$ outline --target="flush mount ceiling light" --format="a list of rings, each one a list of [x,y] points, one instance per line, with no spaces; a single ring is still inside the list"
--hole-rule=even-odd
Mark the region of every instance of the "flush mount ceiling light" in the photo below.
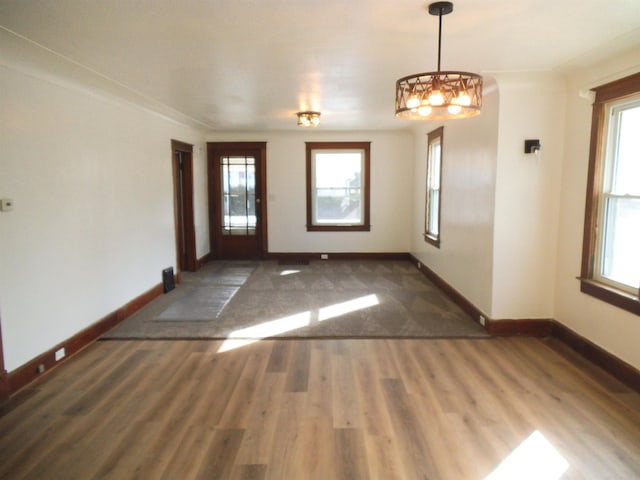
[[[298,126],[307,127],[315,127],[319,125],[320,121],[320,112],[310,111],[306,111],[297,113],[298,121]]]
[[[396,95],[395,108],[396,116],[408,119],[431,120],[465,118],[480,114],[482,99],[482,77],[476,74],[458,71],[440,71],[442,16],[453,12],[453,3],[444,1],[430,4],[428,10],[431,15],[439,16],[437,71],[416,74],[400,78],[396,83]]]

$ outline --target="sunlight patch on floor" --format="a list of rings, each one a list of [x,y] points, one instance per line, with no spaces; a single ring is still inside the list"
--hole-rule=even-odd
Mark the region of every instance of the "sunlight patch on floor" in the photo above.
[[[569,467],[569,463],[564,458],[540,432],[536,430],[509,455],[485,480],[556,480],[560,479]]]
[[[280,274],[280,276],[285,276],[300,273],[300,270],[283,270]]]
[[[333,318],[380,304],[375,294],[368,295],[358,298],[329,306],[319,309],[318,314],[318,320],[322,321]]]
[[[217,353],[220,353],[244,346],[258,341],[264,338],[276,335],[303,327],[309,325],[311,318],[311,312],[307,311],[301,313],[275,320],[265,322],[252,326],[237,330],[231,333],[219,348]]]
[[[236,330],[230,333],[227,338],[218,349],[217,353],[221,353],[236,349],[259,341],[265,338],[272,337],[287,332],[307,326],[311,323],[312,314],[311,310],[279,319],[269,321],[248,327]],[[378,296],[372,294],[318,309],[318,320],[322,321],[334,318],[359,310],[371,307],[379,304]]]

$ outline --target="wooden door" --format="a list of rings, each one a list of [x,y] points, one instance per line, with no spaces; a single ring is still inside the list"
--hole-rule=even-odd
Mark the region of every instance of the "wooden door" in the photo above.
[[[266,142],[244,142],[238,143],[216,142],[208,144],[209,207],[212,257],[220,259],[256,259],[263,258],[267,251],[266,194]]]
[[[177,267],[178,271],[197,271],[197,264],[195,237],[195,225],[193,203],[193,146],[178,141],[172,140],[174,191],[174,201]]]

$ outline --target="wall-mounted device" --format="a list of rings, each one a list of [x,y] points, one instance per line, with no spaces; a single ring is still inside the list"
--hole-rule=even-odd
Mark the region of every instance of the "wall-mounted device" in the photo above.
[[[4,212],[8,212],[13,210],[14,203],[12,199],[0,199],[0,211]]]
[[[538,154],[541,148],[540,140],[538,139],[528,139],[524,141],[524,153],[527,154]]]

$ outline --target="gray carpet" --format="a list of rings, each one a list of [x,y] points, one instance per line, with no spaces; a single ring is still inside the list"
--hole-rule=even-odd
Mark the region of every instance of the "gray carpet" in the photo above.
[[[111,339],[150,338],[246,338],[285,337],[298,338],[353,337],[421,338],[488,337],[484,329],[470,318],[431,283],[409,262],[395,261],[332,261],[311,261],[308,265],[281,265],[274,261],[254,262],[211,262],[196,273],[183,273],[183,282],[174,290],[155,300],[102,337]]]
[[[233,287],[220,285],[214,288],[208,287],[204,287],[196,288],[185,296],[179,299],[158,315],[154,319],[160,321],[210,321],[218,316],[233,296],[238,291],[239,287]]]

